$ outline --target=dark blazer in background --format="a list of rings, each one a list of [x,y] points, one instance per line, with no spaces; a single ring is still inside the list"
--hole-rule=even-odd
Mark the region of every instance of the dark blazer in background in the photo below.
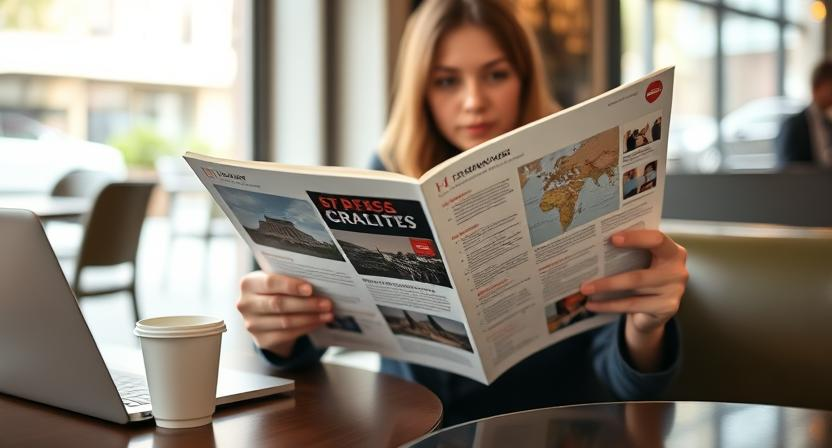
[[[801,112],[786,119],[783,123],[776,140],[776,146],[778,162],[782,166],[797,162],[814,162],[814,155],[810,131],[809,112],[808,108]]]

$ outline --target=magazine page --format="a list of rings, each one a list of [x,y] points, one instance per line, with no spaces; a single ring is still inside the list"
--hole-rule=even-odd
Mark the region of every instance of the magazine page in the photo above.
[[[485,368],[489,382],[530,354],[568,337],[615,320],[616,315],[595,315],[584,308],[587,298],[578,292],[581,281],[645,267],[650,259],[647,251],[615,249],[608,241],[611,233],[628,228],[658,228],[660,222],[674,69],[667,68],[578,105],[522,127],[454,157],[425,174],[420,181],[430,212],[441,231],[438,235]]]
[[[416,180],[405,176],[377,176],[377,171],[332,169],[328,167],[297,169],[274,163],[267,164],[224,160],[188,153],[185,158],[250,248],[261,269],[306,279],[314,286],[317,295],[330,297],[334,304],[334,321],[311,334],[312,342],[321,347],[334,345],[378,352],[388,357],[431,366],[483,381],[484,373],[454,286],[447,271],[444,258],[421,196],[421,190]]]

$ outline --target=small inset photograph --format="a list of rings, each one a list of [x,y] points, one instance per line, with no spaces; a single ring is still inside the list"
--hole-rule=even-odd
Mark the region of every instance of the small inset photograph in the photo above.
[[[326,231],[313,206],[305,200],[242,190],[219,185],[213,185],[254,242],[260,245],[310,256],[340,261],[344,260],[337,247]]]
[[[643,169],[643,177],[642,182],[639,188],[639,193],[656,187],[657,183],[657,161],[653,161],[646,164]]]
[[[642,147],[648,144],[661,139],[662,131],[662,121],[661,110],[656,112],[649,114],[634,121],[626,124],[621,127],[622,135],[622,145],[625,154]]]
[[[574,323],[595,315],[585,308],[587,297],[579,292],[576,292],[546,306],[545,311],[548,330],[550,334]]]
[[[363,333],[355,318],[349,315],[341,315],[335,314],[333,320],[327,323],[326,322],[326,327],[333,329],[357,333]]]
[[[331,230],[346,255],[359,274],[386,277],[432,284],[450,288],[451,284],[443,260],[439,254],[434,241],[430,239],[363,233],[340,230]]]
[[[622,176],[622,195],[623,199],[628,199],[640,193],[656,187],[657,183],[657,161],[655,160],[642,165],[625,171]]]
[[[411,311],[378,305],[379,310],[383,315],[393,333],[400,336],[410,336],[464,350],[473,353],[472,346],[467,336],[464,325],[460,322],[442,317]]]

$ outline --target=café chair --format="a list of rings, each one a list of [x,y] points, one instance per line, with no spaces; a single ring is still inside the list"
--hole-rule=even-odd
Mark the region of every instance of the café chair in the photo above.
[[[832,355],[832,228],[813,228],[758,224],[696,223],[691,221],[670,223],[663,221],[662,230],[688,250],[687,264],[690,276],[678,316],[682,338],[682,368],[666,398],[675,400],[728,401],[827,409],[832,410]]]
[[[667,176],[663,204],[662,217],[680,220],[700,220],[774,224],[813,227],[832,227],[832,204],[822,192],[832,191],[832,170],[803,166],[794,166],[774,172],[724,172],[709,174],[675,174]]]
[[[139,319],[140,315],[137,302],[136,289],[137,266],[136,261],[140,236],[150,196],[156,183],[150,182],[117,182],[108,184],[97,196],[92,209],[85,222],[83,238],[75,264],[72,286],[79,301],[87,297],[101,296],[121,292],[129,292],[131,296],[135,321]],[[129,269],[129,273],[124,280],[115,275],[96,276],[95,281],[91,281],[92,277],[84,275],[86,270],[96,270],[103,267],[118,268],[126,265]]]
[[[110,173],[100,171],[80,169],[76,169],[69,172],[62,177],[53,187],[50,194],[56,197],[82,197],[93,198],[110,182],[118,180]]]
[[[161,188],[166,193],[168,200],[167,214],[168,230],[167,250],[169,255],[164,258],[166,264],[172,260],[176,242],[181,240],[201,242],[205,251],[209,249],[211,242],[218,238],[232,237],[236,235],[232,227],[201,182],[181,156],[160,156],[155,161],[155,167]],[[202,267],[203,275],[208,276],[209,263],[206,255]],[[168,269],[163,269],[162,284],[167,285],[169,280]]]
[[[221,210],[217,207],[207,191],[194,173],[181,156],[161,156],[155,160],[155,169],[162,189],[169,197],[168,211],[169,229],[169,247],[177,237],[198,237],[207,242],[214,236],[227,236],[227,232],[215,224],[215,219],[223,216]]]
[[[108,183],[119,180],[111,173],[100,171],[81,169],[77,169],[68,172],[53,186],[49,194],[53,197],[78,197],[93,200]],[[50,218],[44,221],[45,230],[59,259],[63,260],[77,256],[83,229],[82,223],[83,216],[69,218]]]

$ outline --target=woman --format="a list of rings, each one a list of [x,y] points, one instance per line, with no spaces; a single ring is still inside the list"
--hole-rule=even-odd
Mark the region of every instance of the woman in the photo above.
[[[627,199],[633,196],[638,193],[638,189],[641,183],[640,179],[637,175],[637,170],[634,168],[623,173],[622,179],[622,183],[623,199]]]
[[[546,91],[534,41],[525,33],[508,5],[495,0],[426,0],[410,18],[402,41],[393,109],[373,166],[417,177],[444,159],[557,110]],[[679,342],[672,318],[678,309],[687,275],[684,250],[657,230],[631,230],[612,235],[611,243],[618,247],[647,249],[654,255],[650,268],[585,282],[579,292],[589,296],[612,293],[623,298],[587,301],[586,310],[597,313],[621,313],[618,323],[565,340],[522,361],[488,387],[442,370],[384,360],[381,369],[418,382],[432,389],[444,403],[446,425],[504,412],[559,404],[617,399],[641,399],[653,397],[665,387],[675,368]],[[331,300],[316,296],[311,285],[302,279],[255,271],[243,278],[238,306],[249,332],[266,357],[278,365],[291,366],[317,361],[323,352],[313,348],[305,334],[333,319]]]
[[[639,130],[636,136],[636,147],[640,147],[650,143],[647,136],[648,136],[650,125],[648,122],[641,130]]]
[[[657,162],[653,161],[645,165],[643,179],[643,183],[639,189],[639,193],[650,189],[656,186],[657,182]]]

